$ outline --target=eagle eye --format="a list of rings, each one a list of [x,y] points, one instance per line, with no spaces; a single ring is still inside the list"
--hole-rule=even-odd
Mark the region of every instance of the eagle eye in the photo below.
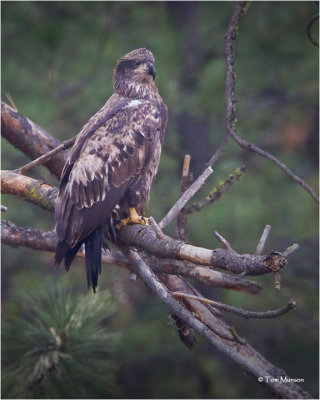
[[[140,64],[140,62],[136,60],[135,62],[134,60],[134,66],[139,66]]]

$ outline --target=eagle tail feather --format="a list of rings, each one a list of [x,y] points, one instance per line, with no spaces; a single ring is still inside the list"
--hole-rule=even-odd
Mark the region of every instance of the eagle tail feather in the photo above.
[[[68,271],[70,268],[72,262],[81,246],[82,246],[83,242],[83,241],[79,243],[73,248],[71,249],[70,250],[64,258],[65,265],[65,269]]]
[[[102,234],[102,226],[101,226],[90,234],[85,240],[85,257],[86,265],[87,277],[88,289],[91,285],[95,294],[98,281],[98,274],[101,273],[101,256]]]
[[[69,252],[71,248],[69,244],[63,240],[58,242],[56,250],[54,259],[55,261],[55,267],[58,268],[62,261]]]
[[[55,264],[56,268],[58,268],[64,258],[65,268],[68,271],[70,268],[71,264],[77,253],[83,243],[83,241],[79,243],[74,247],[72,249],[71,247],[67,242],[63,240],[64,241],[59,241],[56,249],[55,258]]]

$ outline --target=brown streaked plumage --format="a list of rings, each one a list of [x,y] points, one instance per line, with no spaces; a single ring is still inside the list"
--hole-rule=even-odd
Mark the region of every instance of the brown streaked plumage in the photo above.
[[[152,181],[157,171],[160,158],[162,142],[167,121],[167,108],[159,94],[154,81],[155,74],[153,54],[144,48],[134,50],[123,57],[117,62],[114,72],[114,93],[106,103],[87,123],[79,133],[62,173],[59,196],[55,212],[57,237],[59,241],[56,249],[55,260],[57,266],[64,260],[67,271],[81,245],[85,244],[88,287],[92,285],[94,292],[97,285],[98,274],[101,270],[101,249],[103,232],[107,232],[107,238],[114,239],[114,218],[127,218],[129,214],[129,207],[135,207],[141,215],[148,200]]]

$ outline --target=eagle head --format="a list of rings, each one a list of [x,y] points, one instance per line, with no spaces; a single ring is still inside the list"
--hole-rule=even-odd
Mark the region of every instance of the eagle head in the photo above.
[[[146,90],[148,86],[154,88],[153,81],[155,78],[156,71],[154,67],[154,63],[155,61],[152,53],[148,50],[144,48],[140,48],[132,51],[119,59],[114,70],[114,85],[115,91],[128,97],[136,97],[135,95],[140,92],[142,87]]]

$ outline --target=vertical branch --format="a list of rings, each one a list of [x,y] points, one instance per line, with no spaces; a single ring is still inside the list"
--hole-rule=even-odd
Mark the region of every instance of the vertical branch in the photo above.
[[[184,160],[182,172],[181,187],[180,196],[187,190],[190,180],[190,166],[191,156],[187,153],[184,158]],[[177,221],[177,225],[178,235],[179,239],[184,241],[186,240],[185,229],[187,221],[186,216],[184,212],[184,208],[183,208],[178,215]]]
[[[278,167],[294,181],[303,187],[313,198],[319,204],[319,198],[313,189],[302,179],[293,173],[286,165],[279,161],[276,157],[260,148],[252,143],[247,142],[238,135],[235,129],[236,118],[235,117],[235,102],[234,97],[235,79],[236,79],[234,70],[235,58],[235,53],[234,49],[235,41],[237,37],[238,25],[240,18],[247,9],[247,2],[241,1],[236,4],[234,11],[230,20],[226,35],[225,49],[226,69],[226,87],[225,91],[226,107],[226,123],[228,135],[241,147],[248,151],[256,153],[274,163]]]

